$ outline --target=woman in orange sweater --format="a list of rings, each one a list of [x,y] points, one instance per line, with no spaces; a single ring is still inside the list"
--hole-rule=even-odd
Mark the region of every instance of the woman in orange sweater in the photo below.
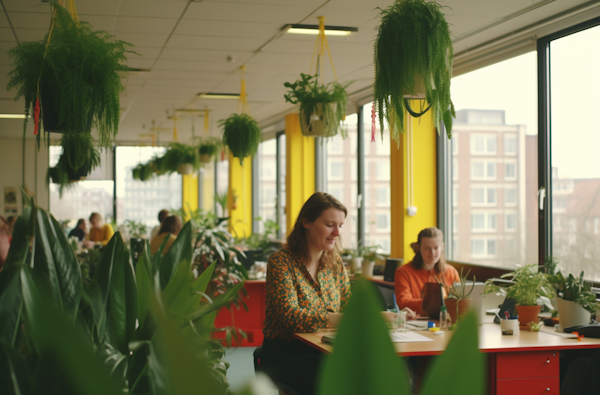
[[[441,231],[434,227],[430,227],[423,230],[419,233],[417,242],[411,245],[416,255],[411,262],[396,269],[395,276],[395,292],[398,305],[400,309],[407,307],[413,310],[418,314],[422,314],[422,308],[425,284],[428,283],[442,283],[445,294],[450,286],[455,282],[460,280],[458,273],[455,268],[446,263],[444,255],[443,235]]]

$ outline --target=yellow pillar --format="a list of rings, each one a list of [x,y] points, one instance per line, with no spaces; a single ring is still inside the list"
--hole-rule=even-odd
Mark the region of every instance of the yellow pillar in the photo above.
[[[183,223],[187,222],[190,218],[192,213],[198,209],[198,176],[196,172],[188,175],[182,175],[182,207],[184,214]]]
[[[285,118],[286,150],[286,206],[287,234],[289,234],[305,201],[315,192],[315,139],[306,137],[301,133],[299,117],[299,114],[288,114]]]
[[[392,218],[391,243],[391,256],[397,258],[403,258],[406,264],[415,256],[409,244],[417,241],[418,232],[426,227],[437,226],[437,222],[436,143],[436,138],[445,138],[445,136],[438,136],[430,115],[426,114],[420,118],[412,120],[413,134],[413,204],[417,209],[417,215],[408,217],[408,164],[407,153],[409,148],[407,143],[408,132],[401,135],[399,144],[392,140],[391,145],[391,195],[392,203],[391,214]]]
[[[230,232],[237,238],[244,238],[252,235],[252,174],[251,170],[252,164],[252,157],[245,157],[243,167],[238,159],[229,154],[229,175],[228,198],[229,226]]]

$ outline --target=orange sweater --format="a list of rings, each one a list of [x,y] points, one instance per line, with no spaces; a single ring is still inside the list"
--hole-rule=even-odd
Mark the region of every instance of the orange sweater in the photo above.
[[[395,292],[397,303],[400,309],[407,307],[413,310],[418,314],[421,314],[421,311],[423,299],[421,293],[426,282],[438,282],[429,271],[422,269],[415,269],[411,260],[408,264],[403,265],[396,269],[395,276]],[[449,286],[455,282],[460,280],[459,274],[455,268],[447,264],[446,267],[446,273],[442,276],[444,285]],[[439,280],[440,275],[436,275]]]

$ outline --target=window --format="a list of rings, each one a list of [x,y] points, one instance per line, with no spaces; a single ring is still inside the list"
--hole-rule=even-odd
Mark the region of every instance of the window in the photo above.
[[[505,163],[505,179],[508,180],[514,180],[517,178],[516,173],[516,164],[514,163]]]
[[[390,205],[390,187],[388,186],[381,186],[376,189],[377,197],[377,205],[378,207],[385,206],[389,207]]]
[[[341,135],[342,134],[337,134],[329,139],[328,142],[327,147],[327,151],[328,155],[336,155],[334,156],[342,155],[344,151],[344,146],[345,142]],[[354,152],[356,151],[355,149]]]
[[[278,235],[279,239],[284,239],[287,234],[286,202],[286,137],[285,133],[281,132],[277,134],[277,142],[278,146],[277,155],[277,167],[279,178],[277,181],[278,189],[278,211],[277,215],[279,227]]]
[[[452,165],[452,170],[453,180],[456,181],[458,180],[459,174],[458,163],[458,159],[454,157]]]
[[[344,176],[344,162],[340,161],[330,161],[329,164],[329,170],[328,179],[333,180],[342,180]]]
[[[390,166],[389,159],[386,161],[382,161],[384,160],[377,161],[377,176],[376,176],[378,181],[390,181],[391,177],[391,171]]]
[[[453,124],[452,140],[443,151],[446,165],[454,167],[456,162],[469,169],[460,169],[467,177],[458,177],[452,172],[448,177],[445,195],[453,194],[452,199],[441,197],[446,203],[445,210],[452,210],[452,227],[444,230],[448,245],[462,247],[449,249],[448,259],[463,262],[514,269],[515,265],[536,262],[538,258],[537,184],[537,93],[537,59],[535,51],[453,78],[451,86],[453,103],[456,109],[456,118]],[[512,251],[507,251],[504,242],[508,236],[519,241]],[[513,216],[508,220],[514,222],[514,228],[507,228],[507,213]],[[497,79],[499,75],[511,75],[511,81]],[[459,199],[455,191],[464,191]],[[458,149],[460,141],[464,149]],[[513,94],[519,90],[518,98]]]
[[[388,213],[378,213],[376,216],[376,226],[378,231],[389,231],[390,229],[390,214]]]
[[[216,194],[222,198],[226,197],[228,193],[229,177],[229,160],[225,160],[221,161],[216,161]],[[216,203],[216,209],[217,215],[222,217],[227,216],[227,206],[223,207],[220,203]],[[217,199],[222,200],[224,199]]]
[[[508,156],[509,155],[516,155],[517,151],[517,136],[515,135],[504,135],[504,154]]]
[[[277,201],[277,169],[276,165],[277,161],[277,140],[274,138],[260,143],[257,155],[258,155],[259,176],[258,183],[258,196],[259,200],[258,209],[258,215],[263,221],[268,220],[276,221]],[[263,223],[259,221],[259,233],[264,232]]]
[[[505,229],[508,231],[513,231],[517,229],[517,217],[515,213],[507,213],[505,216]]]

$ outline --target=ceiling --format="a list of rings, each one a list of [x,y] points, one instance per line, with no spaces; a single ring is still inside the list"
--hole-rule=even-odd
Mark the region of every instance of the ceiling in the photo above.
[[[150,144],[148,135],[154,122],[161,142],[172,141],[173,121],[167,118],[177,109],[210,109],[210,134],[220,136],[218,121],[236,111],[237,101],[199,99],[196,95],[202,92],[239,93],[241,76],[239,66],[246,65],[246,79],[250,111],[267,133],[277,131],[285,114],[295,110],[294,106],[284,101],[284,82],[296,80],[301,72],[309,72],[316,36],[278,34],[284,25],[294,23],[317,24],[317,16],[326,16],[325,24],[358,27],[358,32],[346,37],[327,37],[339,81],[354,81],[348,89],[355,107],[357,100],[368,99],[373,78],[373,48],[378,22],[378,7],[388,7],[394,0],[199,0],[75,0],[80,20],[87,21],[97,30],[105,30],[120,39],[134,44],[137,55],[129,56],[127,63],[130,67],[150,70],[123,78],[124,90],[121,95],[122,114],[117,141],[122,144],[133,143]],[[464,53],[483,44],[576,7],[592,3],[580,0],[444,0],[445,13],[455,39],[454,55]],[[1,0],[4,9],[0,15],[0,85],[6,86],[11,64],[6,52],[20,42],[44,39],[50,23],[50,5],[39,0]],[[193,124],[196,135],[202,135],[204,122],[200,115],[180,114],[177,126],[180,142],[191,139]],[[23,113],[23,104],[12,100],[15,93],[0,89],[0,113]],[[0,120],[0,137],[20,137],[22,132],[21,120]],[[324,70],[325,82],[334,78],[327,61]],[[258,50],[273,39],[270,45]]]

